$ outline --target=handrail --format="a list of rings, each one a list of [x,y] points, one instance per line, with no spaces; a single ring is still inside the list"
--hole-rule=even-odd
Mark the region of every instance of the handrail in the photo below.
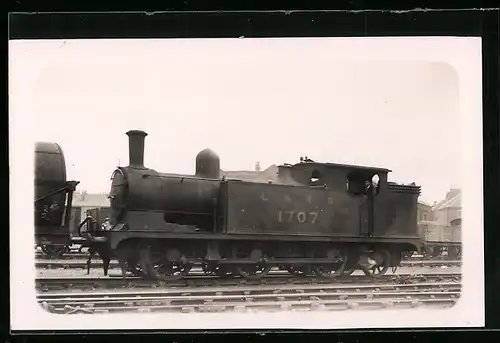
[[[62,192],[64,191],[68,191],[72,192],[75,191],[76,187],[80,182],[78,181],[67,181],[66,184],[66,186],[50,193],[35,200],[35,204],[52,196]]]

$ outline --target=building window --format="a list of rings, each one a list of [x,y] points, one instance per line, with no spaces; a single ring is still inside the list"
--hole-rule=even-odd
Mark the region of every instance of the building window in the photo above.
[[[426,221],[427,219],[427,215],[424,214],[423,216],[423,220]]]

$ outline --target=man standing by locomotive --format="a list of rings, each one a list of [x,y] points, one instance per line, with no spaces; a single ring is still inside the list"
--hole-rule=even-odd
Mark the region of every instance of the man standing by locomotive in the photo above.
[[[371,181],[367,180],[365,182],[365,194],[369,197],[367,198],[371,200],[374,198],[375,192],[375,187],[373,183]]]
[[[107,231],[111,229],[110,219],[107,216],[101,226],[101,227],[103,231]]]

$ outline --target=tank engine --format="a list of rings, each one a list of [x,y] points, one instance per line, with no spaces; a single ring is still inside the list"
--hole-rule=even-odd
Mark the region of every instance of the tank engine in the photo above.
[[[270,179],[240,180],[220,177],[220,159],[215,153],[207,149],[200,152],[196,158],[196,170],[194,176],[163,173],[144,167],[144,153],[145,131],[129,130],[129,166],[118,168],[113,172],[110,195],[110,230],[90,231],[85,234],[88,243],[104,259],[105,275],[110,258],[117,257],[125,277],[125,270],[149,278],[167,280],[183,278],[193,266],[201,266],[207,274],[229,275],[238,274],[248,279],[263,277],[274,266],[299,275],[315,274],[327,278],[338,277],[357,268],[374,277],[384,274],[389,268],[398,266],[403,252],[417,250],[422,245],[417,226],[417,204],[420,188],[414,185],[398,185],[387,181],[388,169],[316,162],[309,160],[279,166],[277,174]]]
[[[64,155],[61,148],[57,143],[37,142],[35,145],[35,181],[34,203],[35,211],[34,215],[35,231],[35,244],[41,247],[44,252],[48,254],[61,254],[65,252],[71,244],[69,229],[69,225],[71,210],[72,196],[79,181],[66,181],[66,167]]]

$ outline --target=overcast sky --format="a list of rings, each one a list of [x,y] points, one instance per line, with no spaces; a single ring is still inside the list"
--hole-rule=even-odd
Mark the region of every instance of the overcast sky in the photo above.
[[[146,130],[145,165],[158,171],[194,174],[195,155],[207,146],[218,153],[224,170],[253,170],[257,160],[263,169],[273,164],[295,163],[304,155],[318,161],[380,166],[394,170],[388,177],[393,181],[406,183],[415,182],[422,187],[421,200],[429,202],[441,200],[451,186],[460,186],[459,86],[457,73],[450,65],[438,60],[431,62],[411,57],[412,49],[408,49],[408,58],[371,58],[367,52],[360,56],[360,44],[323,39],[286,39],[194,40],[93,41],[56,41],[18,42],[10,44],[11,74],[11,109],[30,112],[36,141],[57,141],[63,148],[68,166],[68,178],[81,181],[79,188],[92,192],[106,192],[109,188],[109,178],[117,164],[128,165],[128,139],[124,132],[130,129]],[[351,50],[359,55],[352,59],[348,57]]]

